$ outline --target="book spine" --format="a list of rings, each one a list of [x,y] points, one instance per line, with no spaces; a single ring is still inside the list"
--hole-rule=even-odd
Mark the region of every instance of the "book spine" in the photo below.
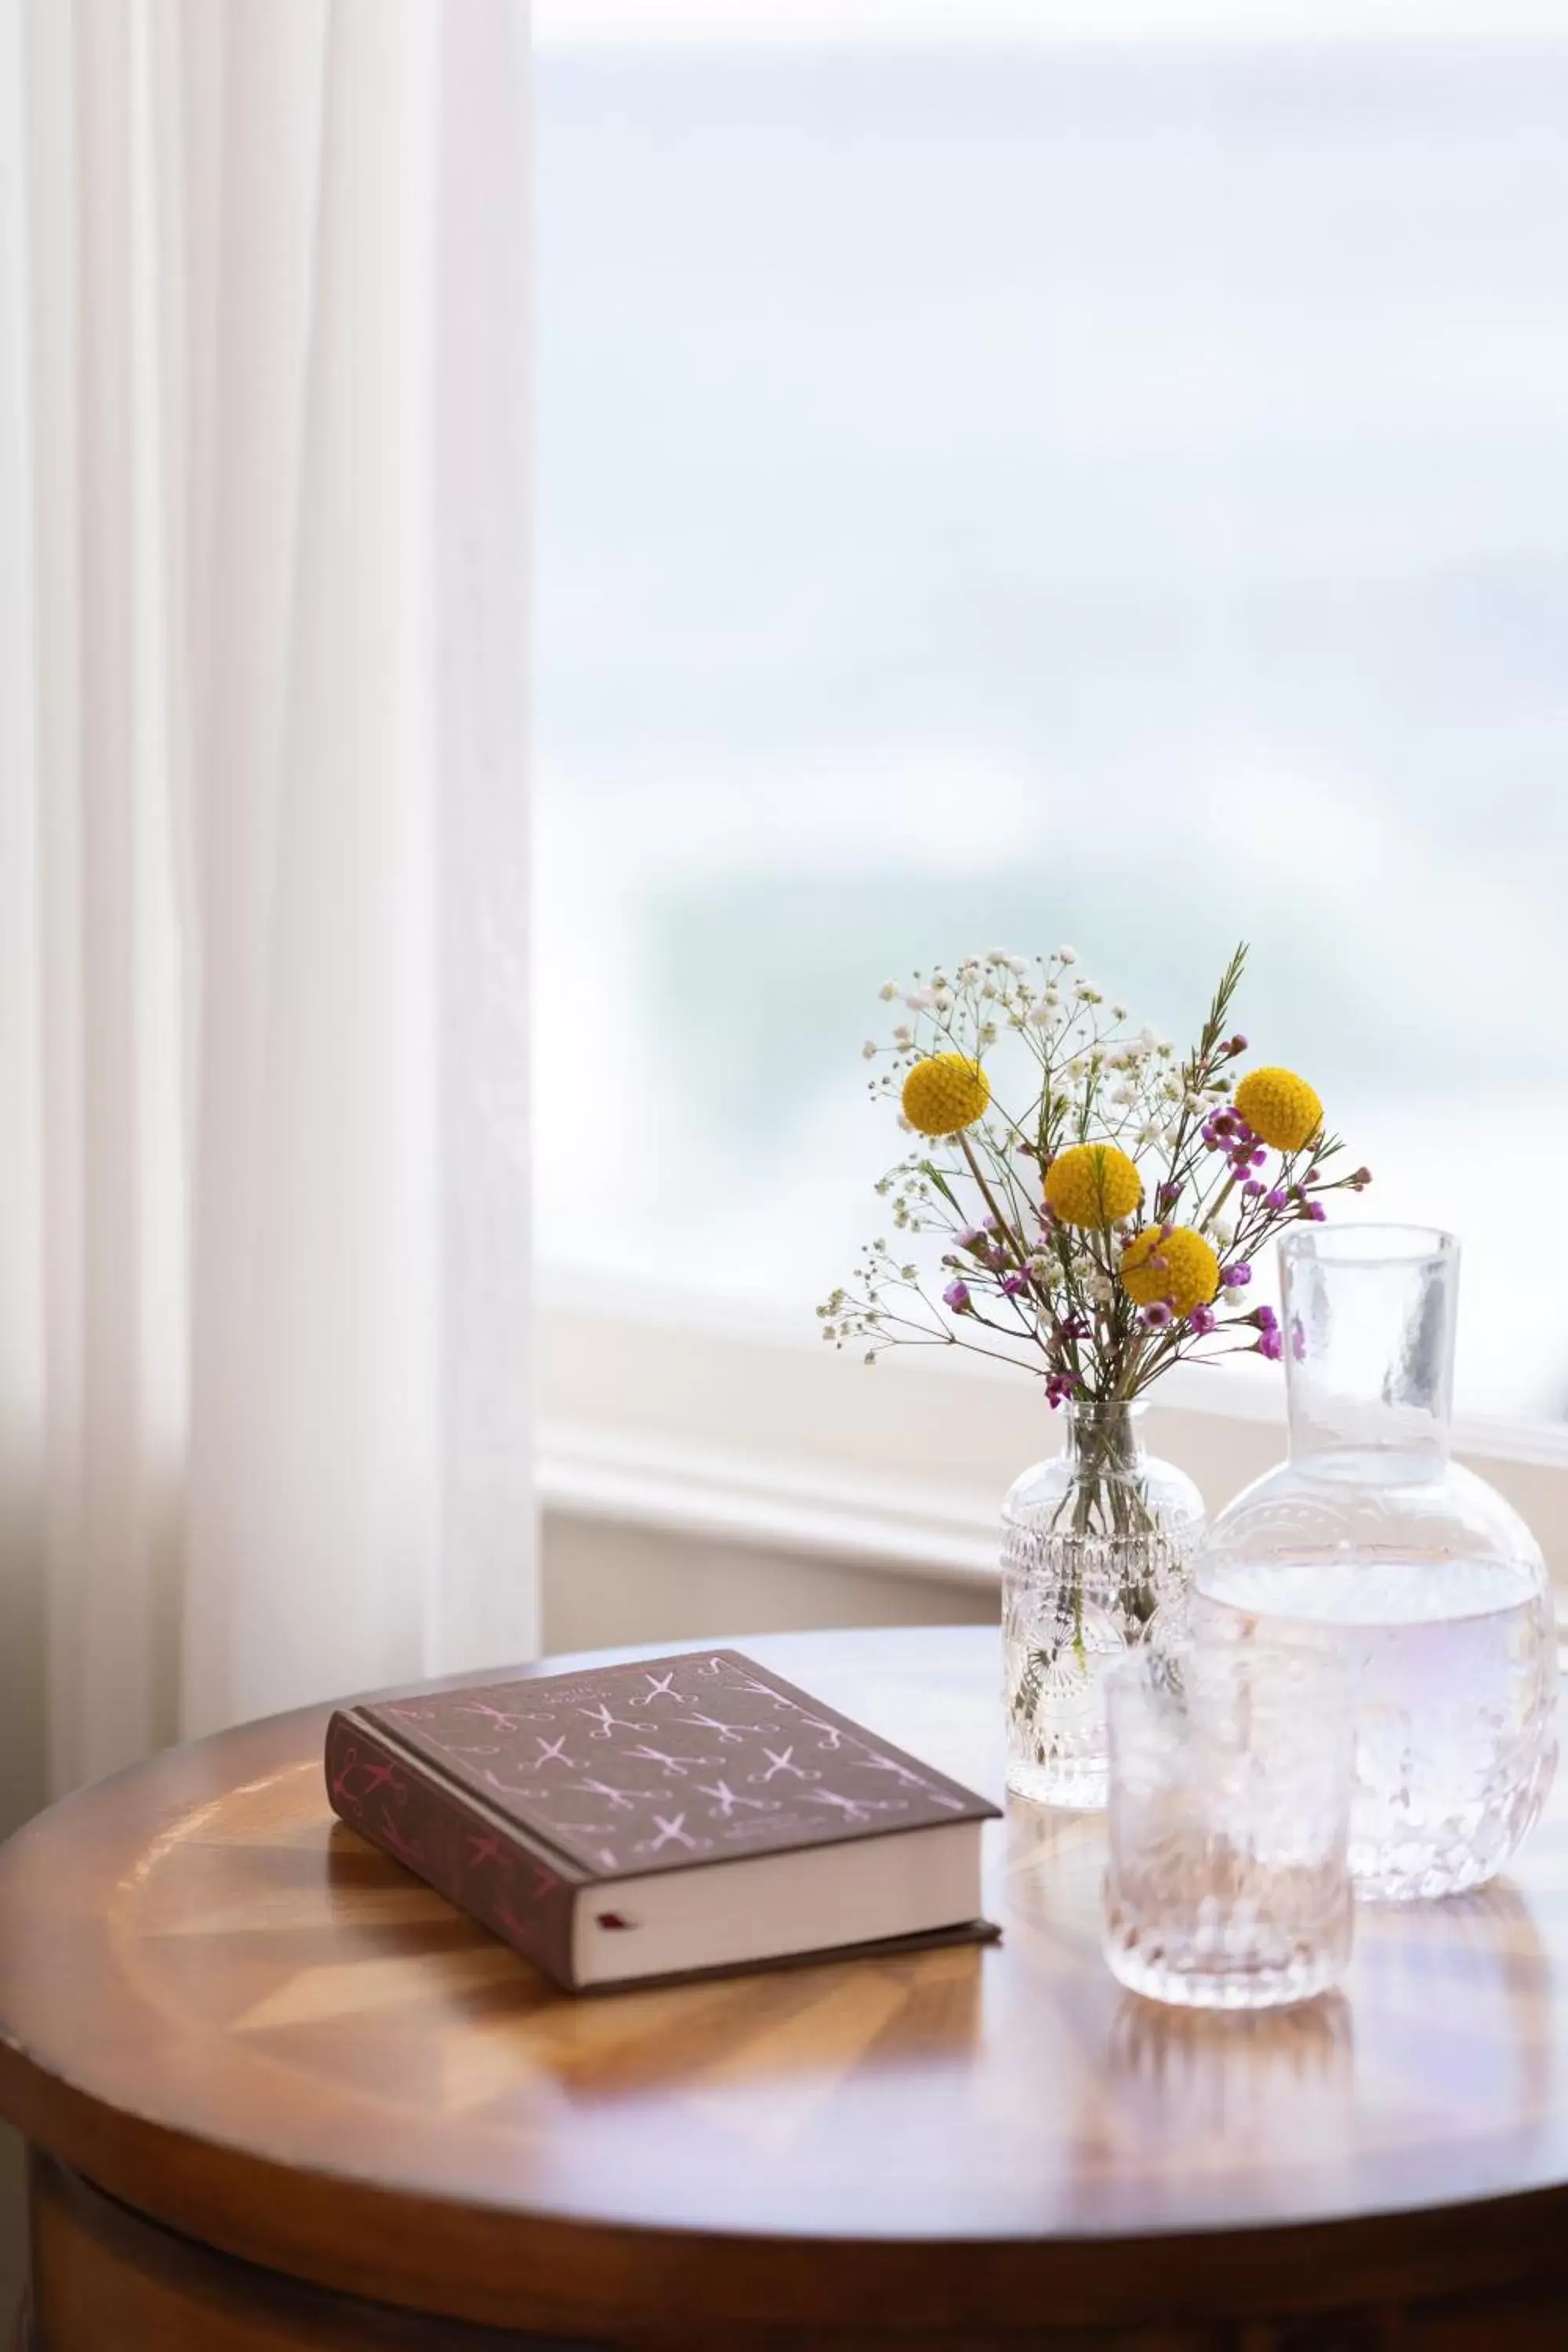
[[[325,1772],[328,1801],[337,1818],[427,1883],[452,1904],[509,1944],[567,1990],[573,1990],[573,1929],[576,1885],[554,1871],[498,1822],[470,1807],[421,1764],[373,1733],[352,1716],[338,1711],[331,1719],[326,1742]]]

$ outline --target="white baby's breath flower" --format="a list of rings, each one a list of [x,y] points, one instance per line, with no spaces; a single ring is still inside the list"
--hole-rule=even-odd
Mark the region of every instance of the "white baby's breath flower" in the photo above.
[[[1029,1007],[1026,1018],[1030,1024],[1042,1029],[1049,1027],[1053,1024],[1056,1015],[1056,1007],[1044,998]]]
[[[932,999],[932,1009],[942,1014],[951,1010],[955,1000],[950,990],[944,986],[934,990]]]
[[[934,989],[927,987],[906,993],[903,1001],[907,1008],[917,1013],[932,1010],[936,1001]]]
[[[1229,1286],[1223,1290],[1222,1297],[1226,1305],[1233,1307],[1241,1306],[1246,1300],[1247,1294],[1245,1287],[1238,1286]]]
[[[1130,1015],[1126,1005],[1119,1003],[1112,1003],[1111,1010],[1113,1018],[1119,1021],[1125,1021]]]
[[[874,1059],[879,1050],[875,1040],[867,1040],[863,1045],[861,1050],[862,1058],[868,1061]]]
[[[912,1041],[912,1032],[907,1024],[900,1024],[894,1028],[892,1034],[895,1044],[901,1046],[909,1045]]]
[[[879,992],[881,1000],[885,1002],[892,1002],[900,992],[899,982],[889,980],[884,983]]]
[[[1066,965],[1071,965],[1078,961],[1078,951],[1072,946],[1065,945],[1058,948],[1055,960]]]
[[[1026,974],[1029,969],[1028,958],[1010,953],[1005,960],[1006,968],[1016,976],[1022,977]]]

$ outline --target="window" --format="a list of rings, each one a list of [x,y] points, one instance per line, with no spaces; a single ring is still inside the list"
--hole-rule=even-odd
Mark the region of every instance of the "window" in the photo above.
[[[822,35],[773,46],[765,0],[542,0],[537,77],[541,390],[538,575],[540,1244],[548,1264],[798,1319],[847,1269],[899,1139],[865,1106],[857,1055],[884,977],[984,946],[1078,946],[1086,970],[1170,1034],[1184,1034],[1237,935],[1254,942],[1244,1026],[1312,1078],[1376,1182],[1363,1211],[1453,1224],[1467,1245],[1461,1409],[1550,1420],[1568,1413],[1568,1275],[1548,1241],[1547,1176],[1568,1145],[1568,954],[1558,904],[1568,840],[1568,48],[1562,11],[1331,6],[1301,10],[1191,6],[802,5],[788,18]]]

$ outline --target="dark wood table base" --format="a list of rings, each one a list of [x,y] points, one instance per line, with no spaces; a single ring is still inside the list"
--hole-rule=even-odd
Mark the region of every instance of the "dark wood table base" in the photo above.
[[[154,2225],[35,2150],[29,2165],[33,2263],[31,2313],[23,2316],[19,2340],[24,2352],[280,2352],[280,2347],[310,2347],[310,2352],[595,2352],[583,2338],[568,2347],[558,2337],[428,2318],[333,2294],[233,2259]]]
[[[18,2321],[17,2352],[1563,2352],[1568,2344],[1568,2286],[1500,2291],[1436,2304],[1231,2324],[1162,2325],[1110,2331],[1053,2327],[1047,2315],[1030,2330],[953,2332],[773,2329],[754,2324],[717,2332],[677,2319],[638,2329],[616,2347],[426,2317],[321,2290],[228,2257],[155,2226],[36,2151],[30,2164],[33,2242],[33,2304]]]

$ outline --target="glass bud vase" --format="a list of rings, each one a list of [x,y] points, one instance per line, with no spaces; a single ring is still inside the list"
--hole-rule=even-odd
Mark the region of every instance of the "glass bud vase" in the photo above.
[[[1142,1433],[1142,1405],[1083,1402],[1068,1405],[1065,1452],[1024,1472],[1005,1497],[1002,1566],[1007,1788],[1042,1804],[1087,1809],[1104,1805],[1107,1787],[1107,1736],[1101,1679],[1111,1664],[1149,1636],[1158,1612],[1184,1601],[1187,1567],[1204,1526],[1203,1498],[1184,1473],[1146,1454]]]
[[[1331,1644],[1346,1657],[1357,1692],[1358,1759],[1350,1861],[1358,1893],[1380,1900],[1420,1899],[1479,1886],[1503,1866],[1538,1817],[1555,1769],[1556,1631],[1548,1576],[1530,1529],[1491,1486],[1450,1460],[1449,1437],[1459,1252],[1452,1236],[1420,1227],[1302,1225],[1281,1243],[1282,1324],[1289,1428],[1289,1459],[1247,1489],[1218,1516],[1194,1565],[1194,1629],[1246,1637],[1255,1631]]]

